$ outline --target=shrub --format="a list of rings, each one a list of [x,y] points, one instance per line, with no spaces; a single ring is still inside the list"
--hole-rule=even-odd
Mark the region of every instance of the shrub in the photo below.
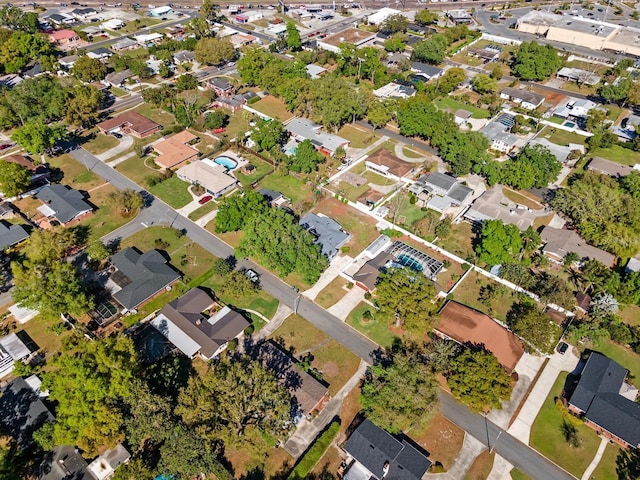
[[[368,300],[371,299],[372,296],[370,292],[367,292],[364,294],[364,298]]]
[[[333,421],[325,431],[319,436],[301,459],[286,480],[292,480],[305,479],[313,469],[333,441],[339,430],[341,424],[337,421]]]
[[[248,325],[250,326],[246,327],[243,333],[248,336],[253,334],[255,330],[255,329],[254,325]]]
[[[341,248],[341,252],[346,254],[350,252],[350,247],[348,246],[344,246]]]
[[[390,228],[388,228],[381,231],[382,234],[387,236],[391,238],[397,238],[402,236],[403,235],[400,231]]]
[[[229,351],[232,351],[236,349],[238,345],[238,340],[235,338],[228,342],[228,347],[227,347]]]

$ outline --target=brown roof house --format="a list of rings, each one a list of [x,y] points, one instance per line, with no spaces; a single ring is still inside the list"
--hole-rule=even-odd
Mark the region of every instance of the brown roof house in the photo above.
[[[159,155],[155,159],[156,164],[163,168],[172,168],[180,166],[189,161],[192,161],[198,158],[199,154],[198,150],[192,147],[190,143],[199,138],[186,130],[185,130],[169,138],[154,145],[153,147]]]
[[[504,327],[486,315],[456,302],[448,301],[440,312],[440,319],[435,331],[442,337],[453,340],[463,345],[483,345],[485,350],[493,354],[504,368],[510,373],[514,371],[517,364],[524,353],[524,347],[520,339]]]
[[[263,365],[276,373],[278,377],[279,382],[290,391],[299,413],[306,415],[311,414],[322,409],[324,401],[328,394],[328,388],[312,376],[298,367],[291,357],[283,351],[273,342],[269,340],[259,345],[254,353],[254,355]]]
[[[166,305],[151,322],[155,328],[188,357],[192,358],[198,354],[206,360],[216,357],[226,348],[229,341],[240,336],[250,324],[244,316],[227,306],[221,308],[207,292],[199,288],[194,288],[182,296]]]
[[[412,174],[414,171],[414,165],[400,159],[385,149],[383,147],[365,159],[365,164],[366,168],[384,176],[397,181]]]
[[[590,259],[597,260],[609,267],[613,267],[616,257],[612,254],[590,245],[574,231],[563,229],[558,229],[546,226],[540,233],[544,245],[541,251],[554,262],[561,263],[566,255],[570,252],[576,253],[581,260]]]
[[[125,133],[129,134],[138,138],[143,138],[152,135],[160,130],[161,125],[134,111],[129,111],[110,119],[97,124],[98,129],[103,133],[108,134],[121,131]]]
[[[144,253],[133,247],[128,247],[112,256],[110,261],[115,270],[111,275],[107,283],[107,287],[114,299],[124,307],[125,312],[135,309],[159,293],[168,289],[179,280],[181,275],[171,267],[161,253],[157,250],[150,250]]]

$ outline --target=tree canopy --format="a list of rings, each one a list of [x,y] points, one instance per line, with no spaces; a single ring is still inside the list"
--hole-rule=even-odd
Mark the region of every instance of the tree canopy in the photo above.
[[[550,183],[556,180],[562,168],[562,164],[556,158],[547,147],[540,145],[532,146],[525,146],[512,161],[505,162],[501,166],[498,182],[522,190],[533,188],[544,188]]]
[[[306,139],[297,146],[295,153],[288,158],[289,167],[292,171],[300,173],[310,173],[313,171],[317,171],[319,164],[325,161],[324,155],[317,151],[315,147],[310,140]]]
[[[479,236],[479,240],[475,248],[476,253],[481,261],[491,266],[508,263],[513,261],[523,248],[523,241],[519,229],[515,225],[509,224],[505,224],[500,220],[491,220],[483,222]]]
[[[208,65],[219,65],[231,59],[235,56],[235,49],[232,43],[228,39],[212,38],[201,38],[197,43],[194,50],[195,59],[199,62]]]
[[[251,139],[256,145],[258,151],[266,151],[273,152],[281,148],[286,141],[286,132],[281,122],[277,120],[272,120],[260,119],[254,128],[251,132]]]
[[[215,229],[217,233],[221,233],[240,230],[244,228],[245,224],[250,216],[264,214],[268,208],[266,201],[261,194],[253,190],[249,190],[242,195],[238,194],[226,197],[222,201],[218,209],[215,221]]]
[[[67,134],[67,130],[65,126],[61,124],[44,124],[39,121],[34,121],[28,123],[23,126],[16,129],[12,134],[11,138],[27,151],[33,154],[42,154],[53,147],[59,138],[66,138]]]
[[[518,303],[513,305],[507,315],[507,322],[509,326],[515,334],[523,338],[543,353],[552,353],[553,349],[557,342],[561,332],[559,327],[553,323],[551,319],[534,304],[530,303]]]
[[[31,183],[31,171],[24,166],[13,162],[9,162],[4,160],[0,160],[0,190],[4,195],[6,197],[13,197],[26,191]]]
[[[298,51],[301,49],[302,45],[300,33],[297,28],[293,21],[289,21],[286,25],[287,41],[287,46],[290,50],[294,51]]]
[[[562,60],[558,55],[558,51],[552,46],[548,44],[539,44],[535,42],[523,42],[517,50],[512,68],[512,72],[521,79],[539,81],[547,79],[557,71],[562,66]]]
[[[75,77],[84,82],[92,82],[104,79],[107,73],[107,66],[99,60],[85,55],[80,57],[73,65],[71,69],[71,72]]]
[[[412,60],[417,61],[433,64],[440,64],[444,60],[449,41],[445,34],[435,34],[428,39],[418,42],[413,46]]]

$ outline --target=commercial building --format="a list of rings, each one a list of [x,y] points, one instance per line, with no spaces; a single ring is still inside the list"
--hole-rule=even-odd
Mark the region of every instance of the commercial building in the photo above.
[[[373,44],[377,34],[355,28],[348,28],[348,29],[333,35],[324,38],[318,41],[318,47],[330,51],[337,53],[340,53],[340,45],[344,43],[350,44],[358,47],[362,47],[368,44]]]

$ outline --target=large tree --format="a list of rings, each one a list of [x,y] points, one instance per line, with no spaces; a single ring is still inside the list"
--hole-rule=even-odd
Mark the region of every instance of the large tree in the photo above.
[[[118,190],[110,193],[107,198],[108,203],[119,212],[121,216],[129,216],[144,206],[144,199],[140,193],[132,189],[127,189],[123,190]]]
[[[61,124],[44,124],[39,121],[32,121],[16,129],[12,134],[11,138],[27,151],[33,154],[42,154],[53,147],[59,138],[65,138],[68,134],[66,127]]]
[[[250,216],[256,215],[260,215],[266,212],[268,208],[265,198],[260,193],[250,190],[241,195],[237,194],[226,197],[221,201],[215,221],[215,230],[218,234],[242,229]]]
[[[556,180],[561,170],[562,165],[547,147],[540,145],[536,145],[532,147],[526,146],[520,151],[514,160],[504,163],[502,169],[499,182],[521,190],[533,188],[544,188],[550,183]]]
[[[31,171],[24,166],[16,163],[0,160],[0,190],[5,197],[13,197],[26,191],[31,183]]]
[[[418,346],[402,346],[395,348],[389,357],[367,369],[363,383],[360,401],[367,418],[380,427],[392,433],[397,433],[423,425],[430,419],[432,413],[437,410],[438,405],[437,396],[438,388],[432,372],[420,354]]]
[[[91,82],[103,80],[108,72],[106,64],[97,59],[89,57],[85,55],[80,57],[73,65],[71,69],[71,72],[75,77],[84,82]]]
[[[387,31],[393,33],[402,32],[402,33],[406,32],[409,24],[409,20],[404,15],[400,14],[394,14],[387,17],[381,25],[380,28],[383,31]]]
[[[235,49],[232,43],[228,39],[210,38],[201,38],[195,46],[194,55],[196,60],[201,63],[208,65],[219,65],[231,59],[235,56]]]
[[[89,85],[80,84],[67,91],[67,104],[66,121],[72,125],[85,126],[89,126],[96,122],[100,115],[99,110],[104,98],[102,93],[96,87]]]
[[[467,349],[451,361],[446,376],[448,385],[451,390],[451,394],[474,411],[478,412],[490,408],[501,408],[503,401],[508,401],[512,391],[511,379],[503,367],[492,354],[483,350],[476,351]]]
[[[272,152],[283,146],[286,141],[286,132],[283,127],[282,123],[277,120],[270,120],[260,119],[254,128],[251,133],[251,139],[256,145],[258,151],[267,151]]]
[[[286,23],[287,42],[287,46],[290,50],[295,51],[299,51],[302,47],[301,37],[299,32],[294,22],[290,21]]]
[[[475,249],[480,261],[492,266],[512,262],[522,249],[523,245],[521,235],[519,230],[515,225],[509,224],[505,224],[500,220],[491,220],[483,222],[478,242]]]
[[[295,172],[302,173],[310,173],[317,170],[319,164],[325,161],[325,156],[318,152],[310,140],[306,139],[298,145],[295,153],[291,156],[290,156],[288,161],[290,169]]]
[[[444,60],[449,42],[445,34],[435,34],[429,39],[418,42],[413,47],[412,59],[416,61],[424,62],[432,64],[440,64]]]
[[[428,331],[437,307],[433,302],[437,293],[434,284],[422,274],[404,267],[402,268],[392,268],[380,274],[375,293],[375,302],[381,312],[393,316],[400,322],[404,323],[408,329],[424,333]]]
[[[562,60],[558,55],[558,51],[552,46],[548,44],[539,44],[535,42],[523,42],[517,50],[512,68],[512,72],[521,79],[539,81],[547,79],[557,71],[562,66]]]
[[[540,310],[535,304],[529,303],[518,303],[513,305],[507,315],[507,322],[510,328],[518,335],[523,338],[543,353],[551,353],[561,333],[560,328],[552,321],[550,317]]]
[[[416,12],[415,17],[415,21],[420,25],[428,25],[437,23],[438,19],[438,14],[426,8]]]
[[[488,75],[484,74],[479,74],[473,77],[472,84],[473,90],[481,94],[495,93],[497,89],[497,81]]]

